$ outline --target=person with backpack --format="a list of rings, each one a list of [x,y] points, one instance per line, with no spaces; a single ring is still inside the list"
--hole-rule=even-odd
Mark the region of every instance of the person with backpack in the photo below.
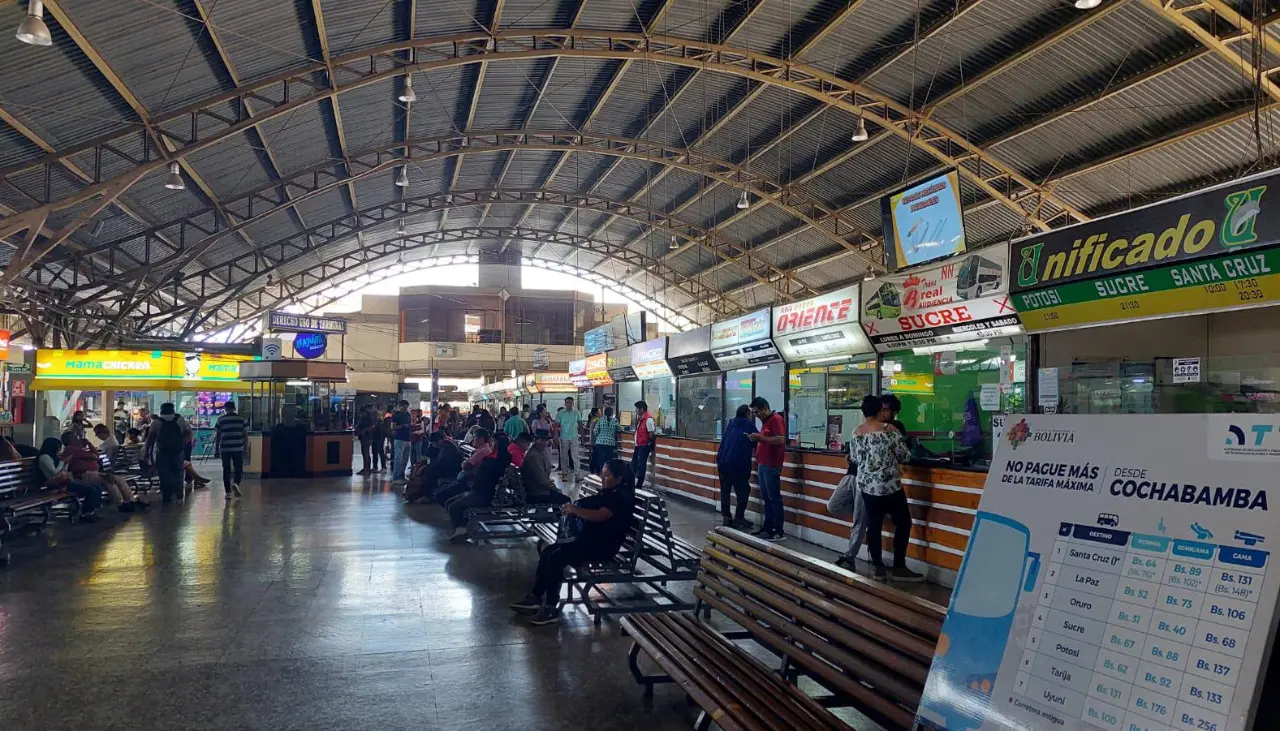
[[[191,438],[192,431],[189,425],[176,411],[173,403],[167,402],[161,405],[159,414],[147,435],[147,451],[152,457],[159,478],[163,504],[172,503],[176,492],[179,498],[183,496],[184,456],[186,445]]]

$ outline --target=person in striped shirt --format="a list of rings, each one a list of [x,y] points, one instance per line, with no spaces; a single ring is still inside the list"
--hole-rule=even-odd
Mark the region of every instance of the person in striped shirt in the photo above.
[[[215,426],[215,456],[221,456],[225,494],[225,499],[230,500],[233,495],[239,498],[242,494],[239,485],[243,475],[243,455],[246,439],[246,421],[244,417],[237,414],[234,402],[228,400],[224,405],[224,414],[217,419]]]

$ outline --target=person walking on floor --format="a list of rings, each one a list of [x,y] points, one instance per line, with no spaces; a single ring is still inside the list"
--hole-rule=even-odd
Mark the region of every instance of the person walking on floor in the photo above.
[[[559,471],[562,479],[568,479],[571,475],[575,482],[583,480],[583,474],[578,459],[580,436],[581,412],[576,409],[573,397],[566,397],[563,410],[558,411],[556,418],[560,430],[559,449]]]
[[[749,435],[758,433],[748,405],[739,405],[734,418],[726,424],[717,452],[717,468],[720,484],[720,500],[723,525],[745,531],[749,530],[755,525],[745,519],[745,511],[749,500],[750,490],[749,480],[751,469],[753,447]],[[734,513],[730,513],[730,493],[736,494],[737,502]]]
[[[762,422],[761,430],[754,434],[748,434],[747,438],[756,444],[755,453],[759,488],[764,505],[763,527],[753,535],[770,541],[785,541],[784,525],[785,517],[780,488],[780,478],[785,456],[786,424],[781,414],[771,409],[768,401],[761,397],[755,397],[750,404],[751,413]]]
[[[152,455],[159,479],[163,505],[171,503],[175,496],[181,498],[185,494],[183,485],[185,448],[192,436],[191,428],[183,418],[177,414],[173,402],[162,403],[159,415],[147,434],[147,452]]]
[[[245,418],[237,413],[236,404],[228,400],[224,405],[224,414],[218,418],[215,424],[215,457],[221,458],[225,497],[226,501],[242,495],[239,485],[243,477],[243,456],[246,439],[247,424]]]
[[[649,459],[655,449],[656,429],[655,420],[649,411],[647,403],[642,400],[634,403],[637,416],[635,434],[635,443],[631,463],[637,489],[643,488]]]
[[[355,432],[360,444],[361,455],[363,463],[362,468],[357,474],[366,475],[373,473],[375,463],[374,450],[376,443],[375,438],[376,422],[371,405],[366,404],[361,410],[356,425]]]
[[[866,507],[867,543],[873,566],[873,578],[882,582],[892,577],[894,581],[914,582],[923,580],[923,576],[907,568],[905,562],[912,524],[907,498],[901,483],[899,465],[911,457],[902,434],[893,426],[883,421],[883,403],[880,397],[868,394],[861,403],[864,421],[854,432],[850,443],[851,459],[857,466],[856,483]],[[882,559],[881,531],[886,514],[894,522],[894,565],[891,572],[887,572]]]
[[[393,449],[392,486],[403,485],[406,481],[406,470],[409,463],[412,444],[412,419],[408,409],[409,405],[407,400],[401,400],[392,415],[393,435]]]
[[[599,418],[589,430],[592,440],[592,453],[590,467],[591,474],[599,475],[603,465],[616,457],[617,445],[617,436],[620,430],[619,422],[614,416],[613,407],[605,407],[603,417]]]

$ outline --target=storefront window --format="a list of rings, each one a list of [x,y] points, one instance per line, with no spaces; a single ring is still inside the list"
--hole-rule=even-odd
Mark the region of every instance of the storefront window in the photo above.
[[[856,362],[826,367],[791,368],[788,373],[789,406],[788,423],[790,436],[799,446],[811,448],[839,449],[842,442],[846,441],[849,433],[861,421],[860,406],[863,397],[873,392],[875,385],[875,358],[869,355]]]
[[[677,422],[679,426],[678,435],[683,437],[708,440],[717,438],[721,431],[721,373],[681,377],[677,382]]]
[[[724,374],[725,383],[724,390],[724,410],[722,415],[723,423],[734,417],[739,406],[748,405],[754,396],[754,390],[756,379],[761,371],[732,371]]]
[[[621,425],[633,427],[635,423],[634,403],[642,398],[641,391],[641,383],[637,381],[625,381],[617,383],[617,402],[618,416]]]
[[[909,350],[884,354],[881,363],[882,391],[897,395],[903,406],[899,419],[906,428],[915,458],[945,458],[958,465],[988,466],[993,450],[991,416],[997,413],[1023,413],[1026,399],[1025,337],[990,340],[986,343],[956,344],[953,350],[921,353]]]
[[[642,399],[646,402],[654,419],[658,429],[667,434],[675,434],[678,420],[675,399],[674,377],[661,377],[647,380],[641,382]]]

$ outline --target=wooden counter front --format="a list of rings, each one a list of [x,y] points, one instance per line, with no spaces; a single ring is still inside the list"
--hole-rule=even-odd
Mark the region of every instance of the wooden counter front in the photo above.
[[[959,470],[908,466],[903,468],[903,480],[914,521],[908,557],[930,565],[932,578],[946,584],[952,584],[965,550],[986,474]],[[826,503],[846,471],[847,461],[840,454],[788,450],[781,478],[787,533],[841,552],[847,547],[851,521],[827,514]],[[718,511],[720,491],[715,463],[718,442],[670,437],[658,437],[655,464],[651,464],[645,483],[714,506]],[[749,510],[758,526],[762,507],[754,474]],[[633,434],[622,434],[619,446],[620,455],[630,460],[634,439]],[[886,551],[891,553],[892,522],[887,519],[882,537]]]
[[[352,472],[354,437],[352,432],[342,432],[338,433],[307,434],[307,444],[306,467],[307,475],[312,477],[337,475],[350,476]]]

